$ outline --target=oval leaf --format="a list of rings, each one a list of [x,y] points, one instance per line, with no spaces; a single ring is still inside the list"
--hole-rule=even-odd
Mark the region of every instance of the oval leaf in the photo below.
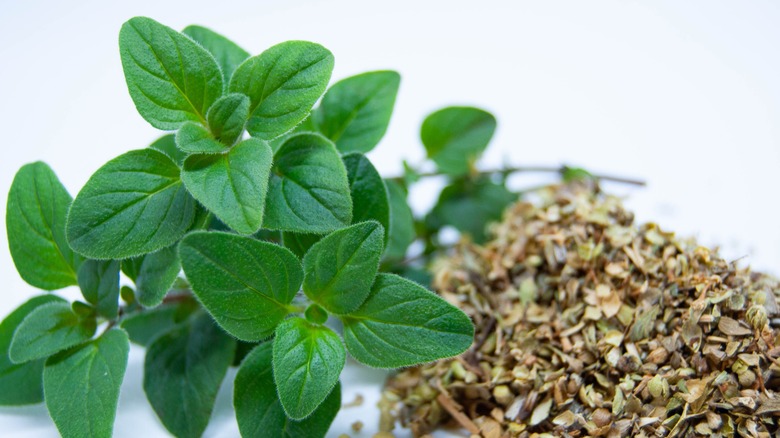
[[[400,75],[393,71],[376,71],[361,74],[344,79],[331,86],[323,97],[321,104],[314,112],[315,123],[319,131],[334,142],[341,152],[368,152],[378,144],[388,128],[400,82]]]
[[[414,219],[412,212],[407,201],[407,194],[402,186],[397,182],[390,180],[385,180],[386,185],[388,192],[388,196],[390,212],[390,220],[387,247],[385,253],[386,258],[391,259],[402,260],[405,256],[408,248],[416,237]]]
[[[8,195],[6,214],[6,227],[10,252],[17,270],[22,278],[32,286],[46,290],[54,290],[77,284],[76,274],[83,258],[71,250],[65,238],[65,222],[72,199],[49,166],[42,162],[36,162],[22,166],[15,176]]]
[[[95,332],[96,326],[94,319],[81,320],[71,309],[70,305],[65,300],[40,305],[28,315],[18,327],[13,336],[9,350],[9,358],[15,363],[22,363],[46,357],[65,349],[89,340]]]
[[[473,241],[480,244],[487,240],[486,226],[491,222],[499,221],[507,206],[518,199],[518,195],[509,191],[505,185],[492,182],[488,177],[475,180],[456,181],[442,190],[436,204],[426,218],[426,224],[433,230],[439,229],[447,225],[451,225],[461,232],[470,235]]]
[[[303,258],[304,269],[305,273],[303,287],[305,294],[312,300],[331,312],[338,314],[348,313],[358,308],[370,293],[371,286],[378,271],[379,263],[383,249],[382,241],[384,233],[383,227],[375,221],[370,221],[351,226],[332,233],[313,245]]]
[[[172,130],[179,128],[184,122],[193,121],[205,124],[207,110],[223,93],[223,78],[219,66],[213,56],[205,49],[191,39],[168,27],[146,17],[135,17],[126,22],[121,29],[119,39],[121,60],[129,92],[141,116],[157,129]]]
[[[433,113],[424,120],[421,130],[421,138],[428,155],[436,164],[440,171],[450,175],[460,175],[467,174],[473,164],[485,149],[492,137],[496,128],[496,120],[493,115],[480,109],[469,107],[448,107]]]
[[[251,139],[238,144],[226,154],[214,155],[194,155],[187,158],[183,166],[182,179],[189,192],[208,209],[233,230],[245,235],[256,233],[262,224],[269,177],[273,158],[271,149],[263,140]]]
[[[97,339],[72,350],[48,359],[43,374],[45,397],[47,408],[62,437],[91,437],[96,438],[112,436],[120,389],[127,366],[129,350],[128,335],[123,330],[112,329]]]
[[[202,314],[154,339],[147,351],[145,361],[143,386],[148,400],[165,427],[174,435],[181,438],[197,438],[202,435],[208,424],[219,388],[232,361],[235,348],[235,340],[228,336],[217,327],[208,315]]]
[[[299,421],[289,419],[283,409],[277,394],[272,373],[272,344],[268,342],[255,347],[243,361],[235,379],[234,390],[234,403],[239,429],[243,437],[258,437],[265,436],[283,438],[323,438],[327,432],[341,406],[341,387],[337,384],[327,397],[309,417]]]
[[[467,315],[438,296],[413,282],[392,274],[379,274],[372,288],[371,294],[359,309],[343,318],[345,343],[351,355],[361,363],[378,368],[395,368],[415,365],[461,354],[472,344],[474,331],[472,323]]]
[[[194,300],[184,300],[182,301],[161,305],[153,309],[148,309],[142,312],[133,313],[122,319],[120,325],[122,329],[126,331],[130,339],[134,343],[147,347],[159,336],[169,331],[177,325],[185,321],[194,311],[200,308]]]
[[[265,228],[277,230],[314,233],[323,234],[351,224],[352,215],[352,204],[346,171],[337,151],[330,141],[318,134],[304,133],[291,136],[275,154],[266,207]]]
[[[234,336],[245,341],[257,341],[268,337],[289,312],[289,306],[299,289],[303,277],[299,261],[289,250],[273,244],[231,234],[216,232],[194,232],[185,237],[180,244],[179,251],[185,273],[196,295],[206,309],[223,328]]]
[[[44,360],[33,361],[22,364],[14,364],[9,358],[9,349],[14,333],[26,316],[42,305],[54,302],[65,302],[65,300],[53,295],[45,295],[32,298],[20,306],[5,318],[0,324],[0,405],[22,405],[38,403],[43,401],[42,375]]]
[[[277,328],[273,343],[273,372],[280,401],[287,416],[294,420],[300,420],[310,416],[332,391],[345,364],[346,353],[340,337],[327,327],[311,323],[299,317],[295,317],[285,321]]]
[[[247,125],[248,132],[254,137],[270,140],[292,129],[309,115],[311,108],[327,87],[334,64],[334,58],[330,51],[318,44],[304,41],[287,41],[274,46],[257,56],[248,59],[237,68],[231,80],[229,90],[243,94],[251,98],[250,115]]]
[[[225,82],[228,83],[235,69],[246,59],[250,56],[249,53],[225,37],[207,28],[195,25],[190,25],[181,32],[197,42],[212,54],[221,68]]]
[[[342,156],[347,172],[353,206],[353,224],[369,220],[374,220],[380,223],[384,228],[384,244],[387,244],[390,216],[390,209],[387,191],[384,181],[370,161],[363,155],[355,152]]]
[[[159,151],[163,153],[180,166],[182,165],[184,160],[187,156],[187,154],[176,146],[175,134],[166,134],[156,140],[151,144],[148,147]]]
[[[122,261],[122,271],[135,282],[135,296],[142,305],[148,307],[155,307],[162,302],[166,294],[172,287],[181,269],[177,248],[174,245],[146,255]]]
[[[116,260],[87,260],[82,265],[78,273],[78,278],[79,286],[85,299],[95,307],[100,315],[110,319],[116,318],[118,310],[120,261]]]
[[[68,241],[75,251],[95,259],[123,259],[156,251],[171,245],[182,237],[192,223],[195,211],[195,203],[182,184],[178,167],[168,156],[154,149],[149,148],[126,153],[110,161],[95,172],[75,199],[71,207],[66,228]]]
[[[250,103],[249,99],[244,95],[237,93],[232,93],[218,99],[208,111],[207,116],[209,127],[215,139],[227,145],[232,145],[241,138],[248,115]]]
[[[304,257],[304,256],[312,246],[323,238],[323,235],[319,234],[306,233],[284,232],[282,234],[282,242],[285,247],[291,250],[294,254],[300,258]]]
[[[177,132],[175,136],[176,145],[182,151],[188,153],[217,154],[227,151],[227,146],[216,140],[208,129],[197,123],[191,122],[185,122]]]

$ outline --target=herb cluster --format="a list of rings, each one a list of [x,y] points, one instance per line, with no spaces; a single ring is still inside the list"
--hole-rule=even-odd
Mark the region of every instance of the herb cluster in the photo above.
[[[147,147],[120,155],[97,170],[73,200],[47,163],[25,164],[14,178],[8,198],[6,222],[10,251],[19,274],[30,286],[50,292],[77,285],[84,299],[71,303],[53,294],[37,295],[14,311],[0,324],[0,405],[45,403],[60,433],[66,437],[110,437],[131,342],[147,347],[143,390],[164,426],[175,436],[198,437],[206,429],[219,388],[229,367],[239,366],[233,397],[238,425],[243,436],[317,437],[325,435],[341,404],[339,377],[348,353],[360,363],[379,368],[405,367],[461,354],[472,344],[474,329],[467,315],[421,285],[429,282],[424,266],[443,247],[438,236],[448,226],[483,242],[487,223],[500,219],[503,209],[519,196],[506,187],[506,176],[518,170],[553,170],[567,179],[592,177],[582,169],[511,168],[479,172],[476,163],[494,135],[496,120],[491,114],[473,107],[449,107],[433,113],[422,124],[421,140],[436,170],[428,173],[406,164],[404,176],[383,180],[366,155],[385,136],[401,79],[394,71],[368,72],[344,79],[328,87],[335,58],[325,47],[306,41],[286,41],[254,56],[215,32],[195,25],[178,32],[148,18],[135,17],[123,25],[119,38],[122,63],[130,95],[142,117],[159,130],[171,131]],[[443,175],[448,181],[432,211],[416,219],[407,203],[408,190],[422,177]],[[329,327],[341,325],[342,337]],[[133,286],[122,285],[122,272]]]
[[[339,377],[348,353],[362,364],[384,368],[408,366],[460,354],[472,343],[473,327],[467,315],[420,285],[380,268],[382,260],[402,259],[412,238],[412,219],[399,187],[387,185],[364,154],[378,143],[387,129],[401,78],[392,71],[370,72],[348,78],[328,87],[335,58],[325,47],[305,41],[287,41],[253,57],[229,40],[203,27],[190,26],[181,33],[145,17],[127,21],[120,31],[120,52],[129,92],[141,116],[157,129],[173,131],[146,148],[123,153],[97,170],[73,200],[47,163],[37,162],[23,166],[14,178],[7,203],[7,229],[12,257],[21,277],[32,286],[49,292],[78,285],[84,301],[69,302],[51,293],[35,297],[18,308],[0,324],[0,403],[10,406],[44,401],[61,435],[67,437],[110,437],[131,341],[147,347],[143,390],[164,426],[175,436],[198,437],[205,431],[218,389],[230,365],[239,366],[234,403],[242,436],[324,436],[340,406]],[[343,338],[326,324],[329,319],[341,321]],[[120,272],[133,282],[133,287],[121,285]]]

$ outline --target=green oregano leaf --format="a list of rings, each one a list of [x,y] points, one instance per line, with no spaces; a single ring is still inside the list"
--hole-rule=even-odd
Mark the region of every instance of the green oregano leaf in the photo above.
[[[192,122],[185,122],[177,132],[175,136],[176,144],[179,149],[188,154],[194,153],[205,154],[219,154],[227,151],[227,146],[216,140],[208,129],[198,123]]]
[[[181,32],[190,37],[201,45],[213,55],[220,67],[226,84],[229,82],[232,75],[236,68],[246,59],[251,55],[236,44],[225,37],[205,27],[194,25],[190,25]]]
[[[110,161],[94,173],[77,196],[71,207],[66,228],[68,241],[75,251],[95,259],[124,259],[159,250],[172,244],[180,239],[192,224],[195,211],[195,203],[182,184],[178,166],[165,154],[154,149],[149,148],[128,152]]]
[[[341,80],[327,90],[320,105],[313,113],[314,122],[320,132],[333,141],[341,152],[368,152],[376,146],[384,135],[389,124],[400,82],[400,75],[393,71],[375,71],[357,75]]]
[[[300,420],[310,416],[331,392],[337,383],[346,359],[346,353],[340,337],[327,327],[309,322],[298,316],[286,320],[278,326],[273,342],[273,367],[274,379],[281,404],[287,416],[294,420]]]
[[[272,342],[267,342],[256,346],[242,362],[234,382],[234,402],[236,417],[241,435],[245,437],[258,437],[265,436],[283,438],[324,438],[341,406],[341,388],[338,383],[323,402],[305,419],[298,421],[289,419],[284,411],[276,391],[272,371]]]
[[[77,284],[76,273],[83,258],[71,250],[65,238],[65,222],[72,199],[49,166],[42,162],[36,162],[22,166],[15,176],[8,195],[6,214],[6,227],[10,252],[17,270],[22,278],[32,286],[46,290],[54,290]]]
[[[333,232],[312,246],[303,258],[304,274],[303,290],[309,298],[331,312],[338,314],[348,313],[359,307],[370,293],[371,286],[378,271],[379,263],[383,249],[382,241],[384,233],[383,227],[375,221],[361,223]]]
[[[160,304],[174,283],[181,269],[177,248],[174,244],[155,252],[122,261],[122,270],[135,284],[135,295],[138,302],[147,307],[154,307]]]
[[[208,424],[219,388],[232,361],[235,348],[235,340],[224,333],[216,326],[208,315],[203,313],[156,338],[147,349],[144,370],[144,390],[151,405],[165,427],[174,435],[181,438],[196,438],[202,435]]]
[[[380,368],[395,368],[409,366],[457,355],[465,351],[472,344],[474,329],[468,315],[418,284],[393,274],[379,274],[368,298],[359,309],[346,316],[341,317],[344,325],[344,337],[348,351],[358,361],[369,366]]]
[[[205,49],[191,39],[168,27],[146,17],[135,17],[126,22],[121,28],[119,42],[121,58],[128,89],[138,111],[145,120],[158,129],[167,130],[178,129],[184,122],[191,121],[206,124],[206,111],[223,92],[223,77],[219,66],[213,56]]]
[[[291,250],[294,254],[300,258],[302,258],[315,243],[322,239],[323,235],[319,234],[307,233],[283,232],[282,235],[282,242],[285,247]]]
[[[185,160],[181,177],[186,187],[193,196],[230,228],[244,235],[249,235],[257,232],[262,224],[270,171],[273,159],[271,149],[264,141],[257,139],[250,139],[240,143],[225,154],[215,155],[192,155]]]
[[[165,154],[172,160],[177,163],[180,168],[188,154],[177,147],[175,138],[175,134],[166,134],[153,142],[148,147],[159,151]]]
[[[385,253],[386,258],[400,260],[404,258],[408,248],[416,237],[413,214],[407,202],[407,195],[403,187],[398,183],[392,180],[385,180],[388,194],[390,213],[389,236],[387,246]]]
[[[61,302],[65,304],[65,300],[53,295],[45,295],[32,298],[20,306],[5,318],[0,324],[0,406],[17,405],[25,405],[43,402],[42,375],[44,363],[43,359],[20,364],[16,364],[11,361],[9,355],[9,349],[14,333],[25,317],[42,305],[54,302]]]
[[[47,408],[62,437],[82,437],[107,438],[112,436],[120,389],[127,366],[129,350],[128,336],[123,330],[112,329],[93,341],[48,359],[43,372],[43,381]]]
[[[352,217],[352,204],[346,170],[332,142],[317,134],[304,133],[291,136],[275,154],[266,205],[265,228],[277,230],[323,234],[350,224]]]
[[[311,115],[306,118],[298,125],[292,130],[268,142],[275,154],[281,147],[291,136],[305,132],[310,133],[317,133],[317,129],[314,125]]]
[[[258,341],[269,337],[277,326],[290,312],[289,306],[299,289],[303,277],[300,262],[290,251],[277,245],[231,234],[216,232],[194,232],[185,237],[179,245],[182,266],[195,294],[206,309],[223,328],[235,337],[245,341]]]
[[[120,327],[127,332],[131,341],[139,345],[147,347],[159,336],[171,330],[173,327],[186,321],[189,316],[198,308],[197,303],[193,300],[182,301],[161,305],[153,309],[149,309],[142,312],[134,313],[121,320]]]
[[[214,138],[226,145],[233,145],[241,136],[249,113],[250,101],[248,97],[242,94],[236,93],[232,93],[222,97],[216,101],[208,111],[207,115],[207,119],[209,126]]]
[[[380,223],[384,228],[384,244],[387,244],[390,218],[390,209],[387,191],[385,184],[378,172],[368,159],[360,153],[350,153],[342,157],[347,173],[353,207],[353,215],[352,222],[357,223],[369,220],[374,220]]]
[[[41,305],[27,315],[18,327],[13,336],[9,350],[9,357],[13,363],[22,363],[43,358],[86,341],[92,337],[96,329],[96,323],[94,319],[82,319],[73,312],[69,303],[62,300]]]
[[[470,171],[471,167],[487,146],[493,135],[496,128],[496,120],[493,115],[480,109],[469,107],[448,107],[432,113],[424,120],[421,130],[421,137],[429,158],[435,162],[440,171],[455,176],[466,174]]]
[[[81,266],[78,273],[78,280],[79,286],[85,299],[96,308],[99,314],[108,319],[112,319],[116,318],[118,310],[118,302],[120,289],[119,284],[120,262],[117,260],[86,260]]]
[[[507,206],[518,199],[518,195],[509,191],[505,185],[495,183],[486,178],[482,178],[475,180],[459,180],[444,188],[441,192],[436,204],[426,218],[426,224],[432,229],[438,229],[446,225],[451,225],[463,233],[469,234],[476,243],[481,243],[487,240],[486,228],[488,223],[500,220]]]
[[[330,79],[334,63],[333,55],[321,45],[304,41],[288,41],[276,45],[257,56],[247,59],[236,70],[230,82],[229,91],[245,94],[251,100],[247,130],[254,137],[270,140],[292,129],[309,115],[311,108],[325,90]]]

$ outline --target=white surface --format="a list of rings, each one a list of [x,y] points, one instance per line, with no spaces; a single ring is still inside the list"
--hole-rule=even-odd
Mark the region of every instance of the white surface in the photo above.
[[[336,56],[334,80],[370,69],[396,68],[404,77],[389,134],[370,156],[384,175],[399,173],[401,157],[416,162],[424,156],[418,140],[419,123],[428,112],[450,104],[473,104],[494,111],[500,126],[484,165],[499,166],[505,159],[514,164],[574,164],[596,171],[645,178],[650,185],[644,190],[613,189],[632,194],[629,203],[641,221],[652,220],[683,235],[697,235],[704,244],[721,244],[727,258],[740,258],[758,268],[780,274],[780,229],[777,225],[780,154],[780,58],[776,49],[780,40],[780,4],[772,1],[568,1],[546,2],[401,1],[380,3],[360,1],[212,1],[56,2],[0,0],[0,123],[3,155],[0,161],[0,205],[5,205],[7,191],[18,167],[40,158],[50,163],[73,195],[103,162],[128,150],[144,147],[160,134],[138,116],[126,90],[115,40],[122,22],[135,15],[147,15],[178,29],[196,22],[229,36],[253,54],[286,39],[307,39],[326,45]],[[134,348],[120,403],[116,437],[167,437],[140,390],[142,353]],[[351,366],[344,373],[348,402],[356,387],[368,400],[361,410],[344,410],[329,436],[350,432],[349,424],[359,418],[367,425],[358,437],[370,437],[376,430],[375,400],[382,374]],[[42,406],[18,409],[0,408],[0,434],[4,437],[44,437],[57,435]],[[37,293],[19,279],[8,253],[5,233],[0,233],[0,278],[4,287],[0,316]],[[228,389],[220,397],[207,437],[236,437]],[[430,182],[413,193],[417,209],[430,205],[437,182]],[[538,177],[518,177],[517,185],[532,184]]]

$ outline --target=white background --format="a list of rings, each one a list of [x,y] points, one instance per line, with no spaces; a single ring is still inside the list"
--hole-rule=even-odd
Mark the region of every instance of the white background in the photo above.
[[[178,29],[199,23],[224,34],[254,54],[288,38],[316,41],[331,49],[336,58],[334,80],[367,70],[396,68],[404,77],[388,135],[370,157],[384,175],[398,174],[402,157],[416,164],[424,157],[418,138],[419,123],[426,114],[445,105],[470,103],[496,113],[500,126],[483,164],[490,168],[507,161],[514,164],[577,165],[595,171],[647,179],[647,189],[607,186],[630,196],[628,202],[640,221],[655,221],[679,234],[696,236],[707,245],[721,245],[725,256],[776,274],[780,272],[780,228],[777,222],[780,155],[780,3],[769,0],[731,1],[416,1],[210,1],[58,2],[0,0],[0,204],[4,204],[15,171],[26,162],[46,160],[73,195],[100,164],[128,150],[143,148],[160,134],[137,114],[127,92],[118,55],[117,34],[123,21],[143,14]],[[168,436],[145,401],[141,388],[142,350],[133,349],[116,424],[116,436],[154,438]],[[358,388],[369,400],[362,409],[344,410],[328,436],[349,432],[351,422],[361,418],[367,425],[358,437],[370,437],[376,430],[375,399],[383,373],[350,366],[343,377],[350,392]],[[23,408],[0,408],[0,435],[17,437],[57,436],[42,406]],[[0,316],[37,293],[17,276],[7,250],[7,236],[0,232]],[[237,436],[230,406],[230,385],[224,385],[207,437]],[[412,194],[417,209],[430,205],[436,185],[433,181]],[[537,183],[539,178],[521,177],[513,181],[519,186]]]

